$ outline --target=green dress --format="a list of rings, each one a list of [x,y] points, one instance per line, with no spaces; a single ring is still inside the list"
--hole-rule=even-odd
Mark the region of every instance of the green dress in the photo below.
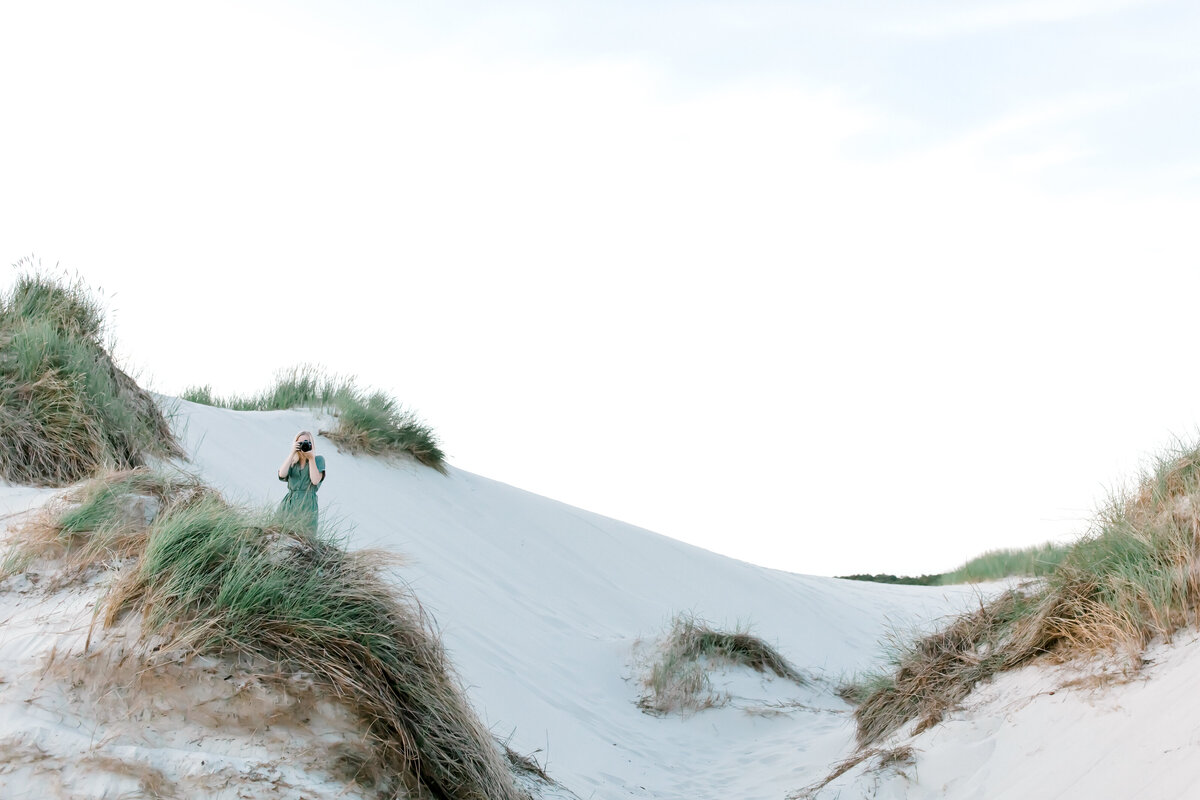
[[[321,484],[312,485],[308,465],[297,462],[290,467],[286,478],[280,478],[288,483],[288,491],[280,505],[280,512],[298,515],[309,528],[315,530],[317,526],[318,507],[317,492]],[[318,454],[315,458],[318,471],[322,473],[322,484],[324,479],[325,463],[324,457]]]

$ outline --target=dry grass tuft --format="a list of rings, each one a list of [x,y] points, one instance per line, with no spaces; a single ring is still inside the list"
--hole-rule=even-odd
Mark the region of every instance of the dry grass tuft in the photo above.
[[[939,722],[945,712],[960,703],[974,685],[1001,670],[1016,665],[1012,659],[1025,657],[1026,649],[1014,650],[1012,646],[1013,623],[1027,613],[1031,600],[1018,591],[1011,591],[976,610],[959,616],[945,628],[902,646],[896,658],[897,668],[892,677],[875,676],[867,692],[853,687],[842,692],[843,697],[861,701],[855,710],[858,742],[863,745],[875,742],[913,719],[918,720],[917,731],[923,730]]]
[[[689,713],[723,705],[729,699],[713,691],[708,675],[709,669],[731,665],[746,666],[763,673],[770,672],[780,677],[803,685],[805,679],[775,649],[743,628],[730,632],[714,630],[708,623],[684,612],[673,619],[671,630],[660,645],[658,654],[642,683],[646,693],[638,700],[638,706],[650,714]]]
[[[1200,447],[1179,448],[1159,459],[1134,492],[1117,494],[1098,514],[1089,533],[1072,546],[1054,572],[1025,592],[1008,592],[971,613],[960,616],[941,631],[895,648],[895,673],[889,677],[876,676],[870,689],[856,691],[861,703],[855,711],[860,745],[870,744],[916,718],[918,732],[939,721],[946,710],[958,704],[977,682],[1040,658],[1063,660],[1101,655],[1117,656],[1129,673],[1139,670],[1144,648],[1156,638],[1169,642],[1178,629],[1196,624],[1200,613]]]
[[[787,795],[788,800],[814,800],[822,789],[846,773],[863,763],[874,760],[875,764],[867,770],[877,774],[889,771],[902,774],[904,769],[915,764],[916,751],[909,745],[890,748],[862,748],[850,757],[838,763],[824,779],[801,790]]]
[[[504,748],[505,757],[515,772],[531,776],[545,784],[554,785],[555,783],[536,760],[533,754],[525,755],[518,753],[506,744]]]

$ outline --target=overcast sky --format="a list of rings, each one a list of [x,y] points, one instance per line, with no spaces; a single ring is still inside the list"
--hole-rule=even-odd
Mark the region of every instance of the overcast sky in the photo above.
[[[987,549],[1071,538],[1109,489],[1131,479],[1146,457],[1200,429],[1200,48],[1200,5],[1190,2],[1037,0],[1033,2],[341,2],[3,3],[0,17],[0,260],[34,255],[77,271],[108,296],[120,352],[151,388],[170,394],[207,382],[219,393],[260,390],[279,368],[312,361],[394,394],[437,428],[454,465],[749,561],[812,574],[941,572]]]

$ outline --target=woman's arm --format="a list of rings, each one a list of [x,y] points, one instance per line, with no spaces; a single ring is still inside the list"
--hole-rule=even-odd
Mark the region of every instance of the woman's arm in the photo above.
[[[277,473],[280,480],[287,480],[289,470],[294,461],[298,452],[298,442],[296,445],[284,461]]]
[[[311,483],[315,486],[320,484],[323,479],[323,474],[317,467],[315,449],[305,454],[307,456],[308,464],[309,476]]]

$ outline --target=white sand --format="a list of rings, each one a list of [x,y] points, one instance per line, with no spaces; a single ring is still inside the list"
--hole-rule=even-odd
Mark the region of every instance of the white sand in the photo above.
[[[1200,720],[1196,715],[1196,683],[1200,676],[1200,641],[1193,632],[1170,645],[1157,644],[1145,654],[1151,663],[1133,680],[1099,681],[1094,678],[1100,671],[1114,672],[1106,665],[1033,666],[1005,674],[975,690],[960,711],[919,736],[898,735],[885,744],[913,746],[916,756],[910,765],[882,770],[867,762],[826,787],[818,798],[871,796],[917,800],[976,798],[1023,800],[1027,798],[1194,798],[1200,796]]]
[[[837,678],[877,663],[880,638],[891,628],[925,624],[976,599],[976,590],[883,586],[784,573],[749,565],[450,467],[448,477],[413,463],[344,456],[322,437],[316,447],[328,460],[328,480],[319,493],[323,517],[346,533],[351,547],[382,547],[409,557],[400,573],[441,626],[450,655],[483,719],[518,752],[534,753],[554,778],[581,798],[780,798],[819,779],[852,749],[853,729],[846,705],[831,693]],[[138,787],[137,779],[115,775],[101,756],[147,765],[192,797],[334,797],[339,784],[320,768],[321,743],[337,741],[347,723],[333,708],[323,709],[307,731],[236,725],[215,664],[192,680],[167,670],[161,680],[187,684],[177,704],[227,709],[205,717],[166,701],[156,711],[135,697],[107,706],[43,669],[52,649],[58,662],[80,652],[99,586],[49,594],[19,577],[0,598],[0,798],[43,798],[58,780],[64,796],[114,797]],[[888,797],[1046,797],[1141,796],[1074,793],[1110,783],[1069,782],[1055,764],[1044,769],[1062,778],[1057,794],[1031,790],[1030,751],[1057,752],[1050,729],[1065,713],[1080,728],[1113,711],[1068,692],[1050,696],[1058,716],[1038,699],[1017,710],[1002,710],[1035,691],[1043,673],[1033,670],[996,683],[997,698],[921,738],[915,780],[854,769],[821,796],[868,797],[878,784]],[[806,688],[738,672],[715,680],[735,697],[733,704],[684,718],[647,716],[635,706],[640,688],[632,678],[635,644],[662,632],[673,614],[686,609],[725,627],[744,621],[816,681]],[[181,402],[177,422],[195,471],[233,502],[274,505],[284,492],[274,474],[297,429],[323,427],[309,412],[233,412]],[[0,515],[45,501],[47,492],[0,486]],[[1171,694],[1152,680],[1140,696],[1147,716]],[[1073,769],[1109,770],[1114,757],[1070,760]],[[1155,784],[1156,797],[1181,797],[1182,781]],[[1196,747],[1178,725],[1180,763]],[[1179,651],[1178,668],[1200,663]],[[804,508],[796,506],[796,528],[803,531]],[[1123,699],[1139,683],[1116,691]]]

